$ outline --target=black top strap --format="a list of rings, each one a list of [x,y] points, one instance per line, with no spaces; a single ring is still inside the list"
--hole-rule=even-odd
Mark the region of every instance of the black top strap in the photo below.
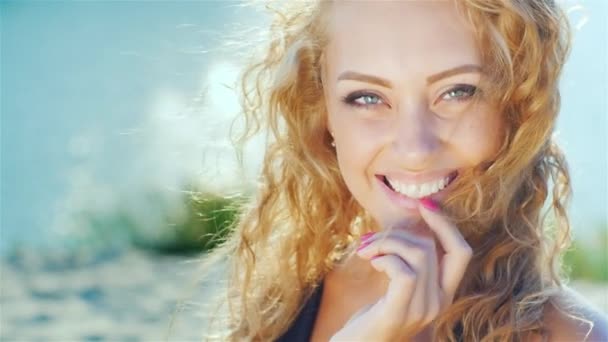
[[[323,283],[321,282],[319,286],[315,290],[309,299],[292,325],[287,332],[277,339],[277,342],[309,342],[320,305],[323,289]]]

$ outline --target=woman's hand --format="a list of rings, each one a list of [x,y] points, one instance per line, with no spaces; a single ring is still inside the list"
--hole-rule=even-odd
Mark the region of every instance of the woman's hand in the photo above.
[[[388,291],[379,301],[360,310],[332,337],[330,341],[381,341],[410,340],[435,318],[442,311],[452,303],[454,296],[472,255],[472,250],[457,228],[442,215],[436,205],[428,200],[421,200],[420,214],[439,241],[445,253],[438,258],[434,239],[414,235],[398,228],[390,232],[379,232],[364,240],[356,253],[361,257],[370,260],[372,266],[377,270],[386,274],[389,279]]]

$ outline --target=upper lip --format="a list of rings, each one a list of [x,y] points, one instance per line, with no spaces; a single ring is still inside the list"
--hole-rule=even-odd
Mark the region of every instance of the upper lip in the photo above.
[[[434,181],[442,179],[449,176],[453,177],[453,175],[458,171],[454,169],[442,169],[423,173],[409,173],[401,171],[393,171],[387,172],[381,175],[385,176],[391,180],[399,182],[405,184],[422,184],[430,181]]]

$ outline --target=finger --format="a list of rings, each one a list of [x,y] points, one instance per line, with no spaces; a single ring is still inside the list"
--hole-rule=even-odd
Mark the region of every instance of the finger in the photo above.
[[[416,273],[399,257],[393,254],[389,254],[376,257],[370,263],[377,271],[385,273],[390,279],[384,302],[384,309],[388,317],[400,320],[407,314],[409,306],[415,292],[418,279]]]
[[[433,236],[426,236],[418,234],[412,232],[409,228],[413,227],[413,226],[405,228],[391,228],[381,232],[379,232],[373,235],[373,239],[382,239],[390,237],[397,237],[405,239],[413,242],[417,244],[422,246],[426,246],[430,245],[433,241]]]
[[[408,230],[396,229],[388,232],[388,235],[397,237],[406,241],[410,241],[428,251],[428,270],[427,275],[429,284],[435,284],[439,287],[439,271],[437,244],[434,234],[426,235],[421,235],[413,233]]]
[[[436,249],[436,243],[434,237],[420,237],[406,231],[399,229],[384,233],[379,233],[365,241],[365,243],[358,250],[358,255],[364,259],[368,259],[374,256],[382,254],[395,254],[401,257],[417,273],[419,277],[424,277],[425,284],[433,285],[432,289],[439,289],[439,268]]]
[[[391,233],[384,237],[380,237],[365,247],[359,252],[362,257],[367,258],[371,258],[378,255],[394,255],[400,258],[416,273],[417,282],[407,315],[408,319],[414,321],[427,322],[430,316],[436,315],[431,311],[433,302],[440,296],[438,268],[435,246],[435,242],[433,238],[424,239],[425,246],[419,245],[408,240],[409,233],[396,231]]]
[[[408,234],[395,233],[383,237],[375,237],[369,240],[357,250],[357,254],[364,259],[369,259],[377,255],[388,254],[395,254],[401,258],[418,274],[422,274],[426,275],[431,270],[437,266],[435,247],[435,243],[433,239],[428,239],[423,246],[408,239]]]
[[[440,286],[450,297],[455,293],[460,282],[466,270],[468,264],[472,256],[472,250],[456,226],[447,220],[441,213],[436,204],[432,203],[428,203],[428,199],[419,200],[419,208],[421,216],[427,223],[430,229],[434,231],[443,248],[446,253],[441,260],[441,265]]]

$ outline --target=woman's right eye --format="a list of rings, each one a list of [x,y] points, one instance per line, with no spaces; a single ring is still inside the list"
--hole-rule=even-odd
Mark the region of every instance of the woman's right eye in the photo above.
[[[382,104],[383,102],[380,97],[372,93],[362,92],[356,92],[342,98],[342,101],[347,105],[359,108],[368,108],[375,105]]]

